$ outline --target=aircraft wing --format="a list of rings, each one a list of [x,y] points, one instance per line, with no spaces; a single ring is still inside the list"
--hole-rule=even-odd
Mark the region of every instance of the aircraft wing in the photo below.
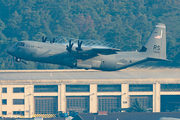
[[[84,47],[82,48],[81,46],[83,41],[79,41],[78,39],[78,44],[77,44],[78,46],[77,47],[73,47],[73,42],[72,44],[71,40],[69,40],[69,44],[67,46],[66,44],[66,49],[68,52],[74,54],[72,55],[77,55],[78,58],[84,59],[88,59],[99,55],[99,54],[106,55],[117,54],[117,51],[120,51],[120,49],[110,48],[98,48]]]
[[[108,48],[91,48],[93,49],[84,50],[80,53],[82,54],[78,56],[78,59],[83,59],[84,60],[92,58],[98,56],[99,54],[104,55],[118,54],[117,53],[118,51],[122,51],[120,49]]]
[[[120,49],[108,48],[93,48],[92,50],[96,52],[97,53],[105,55],[116,54],[117,54],[118,51],[122,51]]]

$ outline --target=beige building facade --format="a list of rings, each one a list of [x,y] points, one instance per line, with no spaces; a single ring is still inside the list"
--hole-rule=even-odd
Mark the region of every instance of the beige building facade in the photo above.
[[[174,70],[169,70],[169,76],[175,76],[171,78],[157,77],[157,73],[152,70],[146,70],[152,77],[148,77],[142,73],[144,75],[135,77],[134,75],[140,75],[143,70],[138,72],[136,71],[124,71],[120,73],[129,75],[122,77],[119,72],[111,72],[89,71],[88,72],[76,70],[72,71],[5,71],[0,72],[1,77],[0,82],[1,83],[0,90],[0,112],[1,116],[8,117],[37,117],[41,116],[50,117],[55,117],[59,110],[67,114],[70,111],[75,111],[80,113],[84,112],[91,113],[97,113],[98,111],[102,111],[115,112],[120,111],[122,112],[124,108],[128,108],[132,106],[133,102],[136,98],[139,100],[143,107],[150,111],[155,112],[165,112],[178,111],[180,107],[180,76],[178,75],[179,69]],[[165,70],[158,70],[161,75],[167,71]],[[130,74],[132,78],[128,78]],[[171,98],[169,102],[167,98]],[[148,72],[153,72],[151,74]],[[88,78],[85,76],[90,76]]]

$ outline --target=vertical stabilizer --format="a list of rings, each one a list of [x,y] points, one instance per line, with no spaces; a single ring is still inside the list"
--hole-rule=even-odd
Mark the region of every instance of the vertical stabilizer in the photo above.
[[[146,52],[146,55],[149,57],[155,58],[166,59],[166,26],[164,24],[160,23],[156,25],[156,27],[151,35],[145,44],[139,52]]]

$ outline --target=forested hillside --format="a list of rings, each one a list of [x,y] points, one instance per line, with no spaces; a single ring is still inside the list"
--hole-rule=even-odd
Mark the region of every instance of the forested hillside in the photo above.
[[[0,69],[42,69],[59,68],[63,68],[62,66],[38,63],[30,62],[27,66],[22,63],[14,63],[12,57],[6,53],[6,49],[11,46],[17,41],[26,40],[41,41],[42,36],[46,36],[50,38],[54,36],[64,36],[81,39],[91,39],[112,42],[116,45],[114,46],[125,51],[135,50],[139,50],[148,38],[157,23],[164,23],[167,28],[167,58],[174,61],[170,62],[164,62],[152,64],[156,66],[180,67],[180,0],[0,0]]]

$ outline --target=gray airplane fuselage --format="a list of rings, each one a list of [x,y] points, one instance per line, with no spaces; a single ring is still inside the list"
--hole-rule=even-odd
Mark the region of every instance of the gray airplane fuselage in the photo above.
[[[94,69],[101,70],[107,70],[109,71],[118,70],[125,67],[133,65],[137,62],[140,61],[146,60],[147,56],[140,54],[136,51],[130,52],[117,52],[117,54],[108,55],[104,55],[98,54],[100,55],[91,58],[91,54],[93,57],[95,53],[94,54],[91,50],[91,53],[87,53],[85,52],[93,48],[87,47],[82,47],[83,51],[80,53],[75,52],[77,51],[72,51],[72,53],[70,53],[66,51],[66,47],[65,45],[57,44],[53,44],[40,42],[30,41],[21,41],[19,43],[23,43],[25,45],[18,45],[18,43],[17,44],[7,50],[8,53],[18,58],[30,61],[33,61],[47,63],[63,65],[74,68]],[[72,48],[75,49],[75,48],[76,47]]]
[[[25,41],[18,42],[12,47],[8,49],[7,48],[7,53],[18,58],[23,60],[40,62],[47,63],[63,65],[73,68],[95,69],[100,70],[109,71],[113,71],[122,69],[141,63],[148,61],[166,61],[166,27],[163,23],[159,23],[156,27],[147,41],[140,51],[122,52],[117,49],[101,48],[81,47],[82,42],[78,42],[78,47],[73,46],[73,43],[71,46],[71,41],[69,41],[69,47],[68,45],[53,43],[44,42],[46,39],[42,39],[43,42]]]

